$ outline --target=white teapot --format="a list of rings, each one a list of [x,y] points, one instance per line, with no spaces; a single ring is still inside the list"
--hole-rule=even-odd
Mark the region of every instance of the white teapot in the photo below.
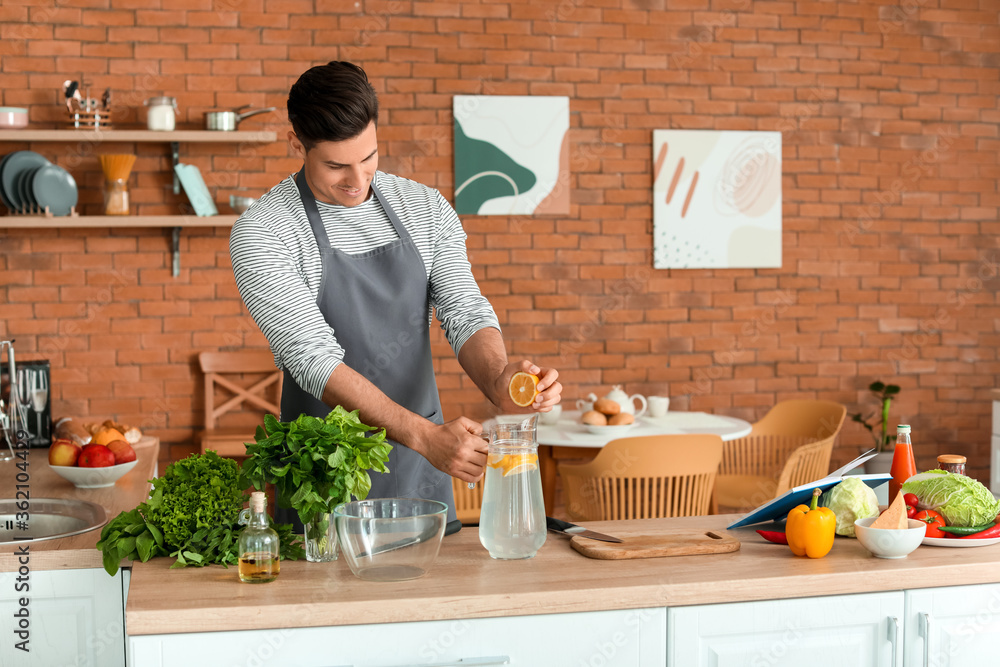
[[[622,412],[632,414],[637,418],[641,416],[646,412],[647,406],[647,400],[642,394],[627,395],[622,389],[620,385],[614,385],[612,391],[607,394],[604,398],[614,401],[619,405]],[[641,407],[637,411],[635,404],[636,399],[641,403]]]

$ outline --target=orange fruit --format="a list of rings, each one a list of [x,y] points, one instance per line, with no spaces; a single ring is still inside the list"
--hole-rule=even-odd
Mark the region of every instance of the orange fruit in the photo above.
[[[538,458],[537,454],[520,453],[518,454],[490,454],[488,458],[487,465],[492,468],[501,470],[503,477],[537,469]]]
[[[510,397],[515,404],[520,407],[526,407],[531,405],[538,393],[537,386],[539,380],[538,376],[524,372],[517,372],[512,377],[509,384],[508,389]]]
[[[92,444],[105,445],[116,440],[125,440],[124,435],[116,429],[107,427],[103,427],[93,436]]]

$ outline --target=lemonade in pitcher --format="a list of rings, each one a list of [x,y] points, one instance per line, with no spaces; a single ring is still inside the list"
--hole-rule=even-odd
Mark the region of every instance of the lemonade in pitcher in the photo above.
[[[537,446],[531,437],[519,437],[517,433],[501,432],[491,437],[484,482],[484,488],[479,527],[480,541],[494,559],[525,559],[533,557],[545,541],[547,530],[538,461]]]

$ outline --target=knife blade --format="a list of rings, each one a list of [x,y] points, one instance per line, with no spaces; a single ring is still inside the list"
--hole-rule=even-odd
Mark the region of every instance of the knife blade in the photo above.
[[[594,531],[589,530],[571,523],[547,516],[546,521],[548,529],[555,532],[572,536],[577,536],[606,542],[621,543],[621,539]]]

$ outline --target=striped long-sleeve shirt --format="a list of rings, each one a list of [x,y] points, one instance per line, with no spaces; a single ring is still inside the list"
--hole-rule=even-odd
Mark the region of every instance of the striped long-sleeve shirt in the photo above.
[[[288,370],[301,388],[320,399],[331,372],[344,360],[344,350],[338,343],[335,330],[327,323],[316,302],[322,275],[320,254],[294,179],[291,175],[264,195],[235,222],[230,239],[230,250],[237,287],[249,312],[269,342],[277,367]],[[375,183],[402,221],[423,260],[429,282],[430,302],[456,355],[474,332],[487,327],[500,328],[496,315],[473,278],[465,246],[466,235],[454,210],[438,191],[402,177],[376,171]],[[332,246],[348,254],[363,253],[398,239],[389,217],[374,196],[356,207],[344,207],[317,201],[318,209]],[[433,317],[429,308],[428,327]]]

